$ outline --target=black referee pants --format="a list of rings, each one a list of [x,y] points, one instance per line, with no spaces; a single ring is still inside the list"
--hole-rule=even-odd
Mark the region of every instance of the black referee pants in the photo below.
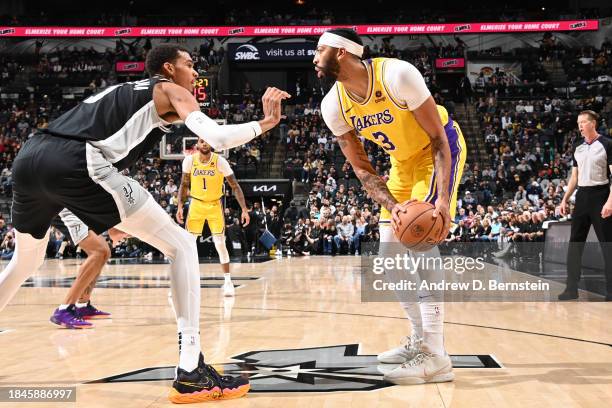
[[[571,289],[577,289],[581,274],[583,249],[592,224],[600,245],[604,259],[607,295],[612,294],[612,217],[602,218],[601,211],[610,194],[610,189],[609,185],[589,187],[579,187],[576,196],[575,208],[572,217],[570,241],[567,260],[567,286]]]

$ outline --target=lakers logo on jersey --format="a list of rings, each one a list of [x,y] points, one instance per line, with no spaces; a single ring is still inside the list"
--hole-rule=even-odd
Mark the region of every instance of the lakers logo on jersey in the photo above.
[[[209,161],[204,163],[200,159],[200,153],[193,154],[193,161],[191,173],[191,182],[190,195],[197,200],[209,202],[219,200],[223,194],[223,189],[224,177],[217,167],[218,161],[218,154],[212,153]]]
[[[197,177],[198,176],[215,176],[216,174],[216,170],[208,170],[195,168],[193,171],[193,176]]]
[[[383,124],[389,124],[393,122],[394,118],[389,109],[385,109],[383,112],[379,112],[374,114],[367,115],[361,116],[363,117],[351,116],[350,118],[353,126],[357,131],[361,131],[372,126]]]
[[[366,62],[369,80],[367,93],[365,99],[360,101],[348,92],[341,82],[336,82],[336,90],[345,122],[366,138],[382,147],[393,159],[403,162],[413,159],[425,148],[430,144],[429,136],[416,120],[414,115],[402,101],[397,100],[389,90],[385,80],[385,63],[389,60],[385,58],[376,58]],[[438,105],[438,112],[443,125],[448,122],[448,113],[444,107]]]

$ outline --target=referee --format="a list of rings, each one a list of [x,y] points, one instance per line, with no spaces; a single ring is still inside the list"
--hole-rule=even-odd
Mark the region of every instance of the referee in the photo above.
[[[612,140],[597,133],[597,124],[598,116],[594,111],[586,110],[579,113],[577,122],[580,132],[584,139],[583,143],[576,146],[573,153],[573,162],[572,171],[567,190],[560,205],[560,213],[565,216],[568,212],[568,201],[577,187],[574,211],[572,215],[570,242],[567,258],[567,276],[566,289],[558,296],[559,300],[570,300],[578,298],[578,285],[581,274],[582,255],[589,230],[592,225],[600,243],[604,258],[606,281],[606,301],[612,300],[612,252],[609,247],[612,242],[612,195],[610,183],[610,174],[612,170]]]

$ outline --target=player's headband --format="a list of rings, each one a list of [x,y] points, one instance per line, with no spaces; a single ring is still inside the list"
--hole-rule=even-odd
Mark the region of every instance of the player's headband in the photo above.
[[[342,48],[346,49],[349,53],[353,54],[361,58],[363,54],[363,46],[355,42],[341,36],[328,32],[326,32],[321,35],[318,42],[318,45],[324,45],[336,48]]]

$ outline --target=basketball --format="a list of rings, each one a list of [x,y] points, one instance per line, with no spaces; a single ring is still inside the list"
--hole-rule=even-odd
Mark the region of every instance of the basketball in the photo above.
[[[433,214],[435,207],[431,204],[427,202],[416,201],[405,205],[406,213],[399,212],[399,216],[401,220],[401,224],[399,228],[395,233],[400,242],[413,251],[422,252],[428,250],[437,245],[437,240],[444,226],[444,222],[442,217],[433,218]]]

